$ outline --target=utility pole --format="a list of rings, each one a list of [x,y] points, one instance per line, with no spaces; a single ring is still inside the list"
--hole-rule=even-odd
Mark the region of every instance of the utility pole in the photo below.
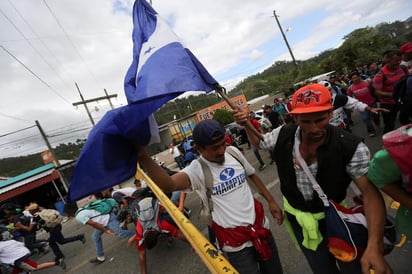
[[[117,97],[117,94],[112,94],[110,96],[104,88],[105,96],[93,98],[92,99],[84,100],[84,98],[76,82],[75,84],[77,89],[80,95],[81,101],[73,103],[72,106],[84,105],[87,113],[91,122],[94,127],[95,123],[87,106],[87,103],[94,102],[102,100],[108,100],[110,105],[112,109],[114,108],[110,98],[114,98]]]
[[[277,15],[276,14],[275,10],[274,9],[273,13],[276,20],[277,24],[279,28],[283,38],[288,49],[292,58],[293,62],[295,66],[296,67],[297,67],[297,63],[294,56],[290,46],[285,35],[283,30],[281,26]]]
[[[41,134],[43,139],[45,142],[48,149],[52,155],[53,157],[53,161],[56,167],[60,166],[60,164],[58,158],[56,156],[54,151],[47,138],[47,137],[39,123],[37,119],[35,122]]]

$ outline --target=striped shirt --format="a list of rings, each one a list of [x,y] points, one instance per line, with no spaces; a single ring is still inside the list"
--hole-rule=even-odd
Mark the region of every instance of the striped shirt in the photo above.
[[[399,66],[395,72],[392,72],[388,70],[386,66],[384,66],[375,76],[373,79],[373,87],[377,90],[381,90],[385,92],[392,92],[395,85],[397,81],[405,75],[406,75],[403,69]],[[395,104],[395,101],[392,96],[379,96],[379,100],[381,104]],[[385,76],[382,75],[384,74]]]

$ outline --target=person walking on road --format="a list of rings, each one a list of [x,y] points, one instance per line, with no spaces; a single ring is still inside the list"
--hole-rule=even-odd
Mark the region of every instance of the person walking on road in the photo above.
[[[85,224],[89,225],[94,228],[92,235],[92,239],[94,243],[96,249],[97,257],[91,259],[89,263],[103,263],[105,259],[103,247],[103,243],[101,237],[104,233],[121,238],[127,238],[134,237],[135,231],[125,230],[121,228],[119,223],[116,218],[116,215],[112,212],[108,214],[103,214],[97,211],[98,210],[84,208],[78,209],[76,202],[72,203],[66,203],[64,210],[65,214],[70,217],[75,217],[78,222],[85,225]]]
[[[181,151],[172,143],[168,146],[170,147],[169,150],[170,154],[172,154],[172,156],[177,164],[178,164],[179,169],[183,169],[185,167],[184,158]]]
[[[296,91],[292,97],[292,113],[297,124],[290,124],[273,130],[265,135],[255,134],[246,127],[247,133],[251,143],[258,147],[274,152],[280,183],[281,191],[284,196],[285,222],[293,239],[295,239],[315,274],[321,274],[325,273],[366,274],[372,269],[377,273],[393,273],[383,256],[383,234],[386,212],[383,199],[377,188],[369,182],[366,176],[369,164],[369,150],[362,140],[341,129],[330,125],[329,121],[333,114],[331,94],[327,88],[320,84],[309,84]],[[294,150],[299,150],[300,154],[328,198],[340,203],[344,201],[349,184],[353,180],[362,193],[368,226],[368,242],[366,250],[360,260],[347,263],[337,261],[327,248],[326,226],[324,215],[324,206],[313,187],[296,156]],[[247,113],[238,107],[234,112],[235,121],[243,126],[247,123]]]
[[[262,128],[260,124],[256,118],[255,117],[256,115],[252,110],[249,114],[251,124],[259,133],[263,133]],[[266,165],[263,160],[260,154],[258,149],[254,146],[252,144],[252,150],[260,164],[259,169],[261,171],[266,168]]]
[[[267,202],[270,212],[280,226],[283,220],[283,213],[259,177],[255,174],[255,170],[245,158],[241,152],[233,147],[227,146],[224,139],[225,131],[223,127],[218,121],[210,119],[199,122],[195,127],[193,133],[196,149],[200,154],[200,158],[195,160],[186,168],[171,177],[155,163],[143,148],[138,148],[138,160],[148,174],[158,186],[166,192],[171,192],[177,190],[196,191],[203,202],[205,212],[210,214],[212,220],[211,227],[222,250],[226,253],[230,263],[241,273],[253,274],[264,273],[283,273],[275,241],[269,228],[269,219],[265,216],[262,203],[255,199],[247,182],[246,177],[250,178]]]
[[[373,81],[373,86],[375,90],[375,93],[378,97],[380,103],[380,107],[390,110],[386,113],[382,113],[383,120],[384,124],[384,128],[383,133],[386,133],[395,129],[395,124],[396,118],[400,108],[399,103],[395,101],[392,93],[395,85],[403,76],[408,75],[408,71],[406,67],[400,66],[402,54],[399,50],[389,50],[384,53],[384,57],[386,58],[386,63],[384,67],[374,76]]]

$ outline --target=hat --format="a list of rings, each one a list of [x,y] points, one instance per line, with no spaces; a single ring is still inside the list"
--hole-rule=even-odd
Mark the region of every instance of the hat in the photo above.
[[[329,82],[325,80],[321,81],[318,83],[324,86],[330,90],[332,89],[332,87],[330,83],[331,82]]]
[[[404,43],[400,48],[400,51],[403,53],[412,53],[412,42],[406,42],[408,43]]]
[[[311,113],[329,110],[332,108],[332,98],[330,92],[327,88],[320,84],[310,84],[297,90],[294,94],[292,100],[292,110],[289,114],[302,114]]]
[[[37,203],[30,203],[29,207],[28,205],[26,209],[28,211],[37,210],[39,207]]]
[[[193,138],[196,144],[200,146],[205,146],[214,144],[224,139],[225,132],[224,127],[217,121],[212,119],[208,119],[206,120],[200,121],[195,127],[193,131]]]

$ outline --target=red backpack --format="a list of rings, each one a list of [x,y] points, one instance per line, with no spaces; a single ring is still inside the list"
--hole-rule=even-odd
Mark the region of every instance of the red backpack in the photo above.
[[[408,124],[388,133],[384,134],[382,138],[384,147],[388,152],[392,159],[396,162],[400,169],[402,174],[402,186],[408,193],[412,193],[412,134],[412,124]]]

